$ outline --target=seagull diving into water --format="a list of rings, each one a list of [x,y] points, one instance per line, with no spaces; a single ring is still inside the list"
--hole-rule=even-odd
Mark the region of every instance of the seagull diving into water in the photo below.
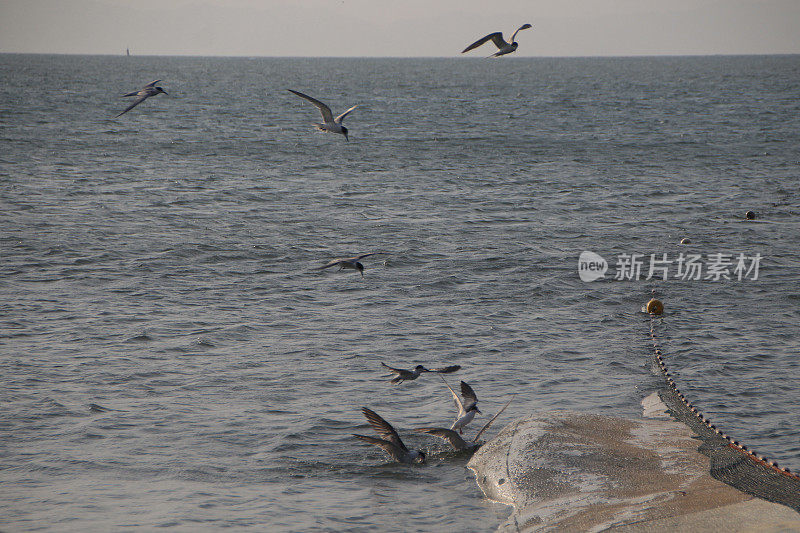
[[[318,130],[333,133],[338,133],[344,135],[345,139],[349,142],[348,129],[342,123],[346,116],[354,110],[358,105],[353,106],[338,116],[334,118],[330,107],[318,100],[300,92],[288,88],[288,91],[310,102],[320,110],[323,118],[323,122],[313,124]]]
[[[369,253],[347,258],[336,258],[331,260],[330,262],[323,266],[316,268],[318,270],[326,269],[333,266],[339,266],[339,270],[348,269],[358,270],[363,278],[363,273],[364,267],[360,260],[365,257],[373,255],[375,253]]]
[[[424,463],[426,456],[424,452],[417,450],[410,450],[406,447],[393,427],[375,412],[363,406],[362,411],[366,419],[381,438],[377,438],[358,434],[353,434],[353,436],[371,444],[381,447],[391,458],[398,462],[402,463],[411,464],[415,462]]]
[[[511,42],[507,43],[503,38],[502,32],[497,32],[489,34],[473,43],[464,49],[462,53],[467,52],[480,46],[490,40],[495,44],[499,51],[497,52],[490,57],[496,57],[508,54],[516,51],[518,44],[514,39],[519,31],[526,29],[531,28],[531,24],[526,23],[515,31],[511,38]]]
[[[393,383],[401,383],[406,380],[414,380],[418,378],[422,372],[433,372],[442,374],[455,372],[461,368],[460,365],[455,365],[429,370],[422,365],[418,365],[412,370],[402,369],[391,367],[382,362],[381,365],[390,371],[394,376],[390,381]]]
[[[436,427],[426,427],[414,429],[416,432],[428,434],[441,438],[449,442],[454,449],[458,451],[471,450],[478,447],[480,445],[478,441],[480,437],[508,406],[512,402],[509,400],[482,428],[468,444],[457,432],[451,429]]]
[[[463,435],[463,428],[473,420],[476,413],[482,413],[477,407],[477,397],[472,387],[463,381],[460,382],[461,392],[464,401],[462,401],[449,385],[442,375],[440,376],[450,391],[454,400],[455,405],[458,411],[456,419],[450,429],[459,431]]]
[[[162,80],[154,80],[146,85],[140,90],[123,95],[123,97],[127,97],[136,96],[137,98],[123,111],[116,116],[116,118],[126,113],[145,100],[149,97],[158,95],[159,93],[167,94],[162,87],[154,85]]]

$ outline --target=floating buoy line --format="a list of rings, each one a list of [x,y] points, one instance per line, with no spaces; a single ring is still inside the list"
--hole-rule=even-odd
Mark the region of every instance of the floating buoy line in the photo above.
[[[664,357],[656,336],[656,321],[663,311],[663,304],[654,298],[644,308],[650,315],[650,334],[653,345],[655,360],[669,387],[676,396],[698,421],[714,433],[726,441],[729,447],[740,452],[754,462],[796,481],[800,481],[800,475],[793,472],[788,468],[782,467],[775,461],[767,458],[750,449],[719,429],[694,406],[678,388],[676,383],[667,368]]]

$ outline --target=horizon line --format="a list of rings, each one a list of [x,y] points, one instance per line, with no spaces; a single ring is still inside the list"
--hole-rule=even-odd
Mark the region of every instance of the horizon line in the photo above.
[[[132,54],[128,55],[124,52],[116,53],[88,53],[66,52],[12,52],[0,51],[0,55],[46,55],[69,56],[122,57],[128,58],[143,57],[150,57],[223,58],[232,58],[251,59],[255,58],[276,59],[452,59],[471,60],[492,59],[485,57],[456,55],[448,56],[350,56],[322,55],[318,56],[260,55],[241,55],[235,54],[227,55],[177,54]],[[669,53],[657,54],[649,53],[635,54],[583,55],[543,55],[539,56],[519,55],[504,58],[504,60],[537,59],[560,59],[623,58],[670,58],[693,57],[736,57],[785,56],[800,55],[800,52],[766,52],[722,53],[699,53]]]

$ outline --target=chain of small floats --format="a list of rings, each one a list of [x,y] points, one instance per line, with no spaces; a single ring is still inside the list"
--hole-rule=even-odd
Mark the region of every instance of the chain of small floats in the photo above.
[[[730,447],[744,454],[755,462],[773,470],[785,476],[795,479],[800,480],[800,475],[790,471],[789,468],[780,467],[777,463],[762,456],[749,449],[718,429],[694,406],[689,401],[679,390],[675,382],[668,371],[660,348],[659,347],[655,332],[656,315],[651,313],[650,333],[655,353],[655,358],[659,367],[666,379],[667,383],[681,401],[691,412],[696,418],[717,435],[726,440]]]

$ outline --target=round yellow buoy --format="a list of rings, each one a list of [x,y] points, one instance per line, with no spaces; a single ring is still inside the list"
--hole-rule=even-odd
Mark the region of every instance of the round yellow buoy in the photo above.
[[[680,242],[681,245],[686,245],[691,243],[691,240],[688,238],[683,238]]]
[[[647,302],[645,309],[647,313],[658,315],[662,315],[664,308],[663,303],[657,299],[653,298]]]

